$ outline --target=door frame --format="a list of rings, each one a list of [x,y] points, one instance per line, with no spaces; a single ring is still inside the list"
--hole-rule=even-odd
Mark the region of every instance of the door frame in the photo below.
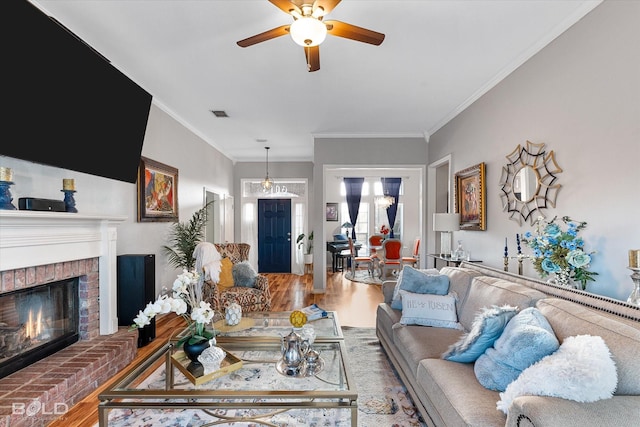
[[[240,223],[236,230],[236,234],[240,242],[244,242],[250,244],[252,248],[257,248],[257,219],[258,211],[257,200],[271,197],[283,199],[292,199],[292,205],[291,219],[292,229],[292,236],[299,232],[306,232],[311,229],[310,223],[310,219],[313,215],[310,213],[309,198],[309,179],[305,178],[289,178],[275,179],[274,187],[278,187],[278,185],[294,182],[303,185],[304,190],[302,195],[293,194],[289,191],[268,196],[249,191],[249,187],[258,185],[262,182],[263,178],[244,178],[240,180],[240,189],[236,193],[240,196],[239,213],[239,217]],[[301,254],[299,259],[294,237],[291,242],[292,246],[291,269],[292,274],[304,275],[304,266]],[[305,207],[302,218],[302,224],[297,223],[295,208],[295,201],[299,201]],[[249,260],[256,270],[258,269],[257,250],[251,250],[249,256]]]
[[[452,159],[452,155],[449,154],[429,164],[427,170],[427,230],[428,235],[427,242],[427,253],[437,253],[436,242],[436,233],[433,229],[432,220],[434,212],[442,212],[443,207],[448,212],[453,212],[452,207],[453,182],[451,173]],[[444,192],[446,192],[447,196],[446,207],[438,205],[438,195]],[[441,178],[446,172],[446,179]]]

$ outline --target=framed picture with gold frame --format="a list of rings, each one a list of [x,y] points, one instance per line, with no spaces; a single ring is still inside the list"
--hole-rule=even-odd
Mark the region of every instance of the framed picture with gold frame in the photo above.
[[[137,216],[138,222],[177,222],[179,217],[178,214],[178,169],[144,157],[141,157],[138,174],[137,191],[138,198],[137,202]]]
[[[460,230],[477,230],[482,231],[486,230],[486,199],[485,176],[485,163],[481,163],[455,173],[455,197],[456,205],[455,212],[460,214]]]

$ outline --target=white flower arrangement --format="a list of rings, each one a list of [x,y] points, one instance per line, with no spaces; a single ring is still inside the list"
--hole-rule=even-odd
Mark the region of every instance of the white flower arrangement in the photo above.
[[[156,301],[148,303],[144,310],[140,310],[138,314],[134,319],[134,324],[129,328],[132,330],[149,325],[152,319],[159,314],[165,314],[173,312],[184,317],[189,326],[190,333],[178,342],[178,347],[188,339],[191,345],[203,340],[208,340],[214,337],[213,332],[206,330],[205,326],[211,323],[215,314],[209,303],[202,300],[202,282],[199,274],[195,271],[183,270],[182,274],[178,275],[173,285],[173,296],[163,295],[159,296]]]

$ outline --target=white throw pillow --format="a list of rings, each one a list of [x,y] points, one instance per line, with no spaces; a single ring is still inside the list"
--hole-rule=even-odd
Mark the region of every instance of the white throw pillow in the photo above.
[[[391,307],[398,310],[402,309],[402,304],[399,292],[402,289],[410,292],[419,293],[426,293],[442,295],[446,295],[449,288],[449,280],[447,275],[441,275],[437,269],[415,269],[407,265],[399,272],[391,303]]]
[[[432,326],[459,329],[463,329],[462,325],[458,322],[456,310],[456,305],[457,295],[453,292],[446,295],[424,294],[413,293],[404,290],[400,290],[402,305],[402,316],[400,320],[400,324],[405,325],[413,325]]]
[[[617,370],[607,345],[600,336],[579,335],[572,337],[567,337],[557,351],[545,357],[522,372],[517,379],[508,385],[505,391],[500,393],[501,400],[497,402],[497,408],[506,414],[513,400],[517,397],[523,395],[552,396],[580,402],[591,402],[603,399],[611,398],[617,386]]]

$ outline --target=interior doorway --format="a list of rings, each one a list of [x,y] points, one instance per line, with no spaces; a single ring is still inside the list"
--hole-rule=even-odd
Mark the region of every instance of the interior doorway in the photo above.
[[[453,212],[452,199],[451,195],[452,191],[451,167],[452,159],[451,155],[448,155],[430,164],[428,168],[427,215],[427,221],[428,225],[427,232],[429,236],[427,248],[428,253],[439,253],[440,249],[439,245],[440,241],[433,230],[433,213],[448,213]]]
[[[304,178],[277,179],[268,193],[262,188],[261,179],[241,179],[240,205],[235,214],[240,218],[240,225],[235,232],[241,242],[248,243],[251,247],[249,254],[249,261],[256,271],[260,271],[259,262],[264,260],[259,256],[258,225],[259,210],[258,205],[260,200],[289,200],[290,206],[289,228],[290,236],[289,258],[290,264],[284,271],[302,275],[304,270],[302,250],[298,250],[295,244],[295,237],[302,233],[308,232],[309,211],[307,207],[308,201],[308,180]]]
[[[204,191],[204,202],[207,207],[207,220],[205,226],[205,241],[212,243],[222,243],[222,216],[224,209],[220,195],[205,188]]]

